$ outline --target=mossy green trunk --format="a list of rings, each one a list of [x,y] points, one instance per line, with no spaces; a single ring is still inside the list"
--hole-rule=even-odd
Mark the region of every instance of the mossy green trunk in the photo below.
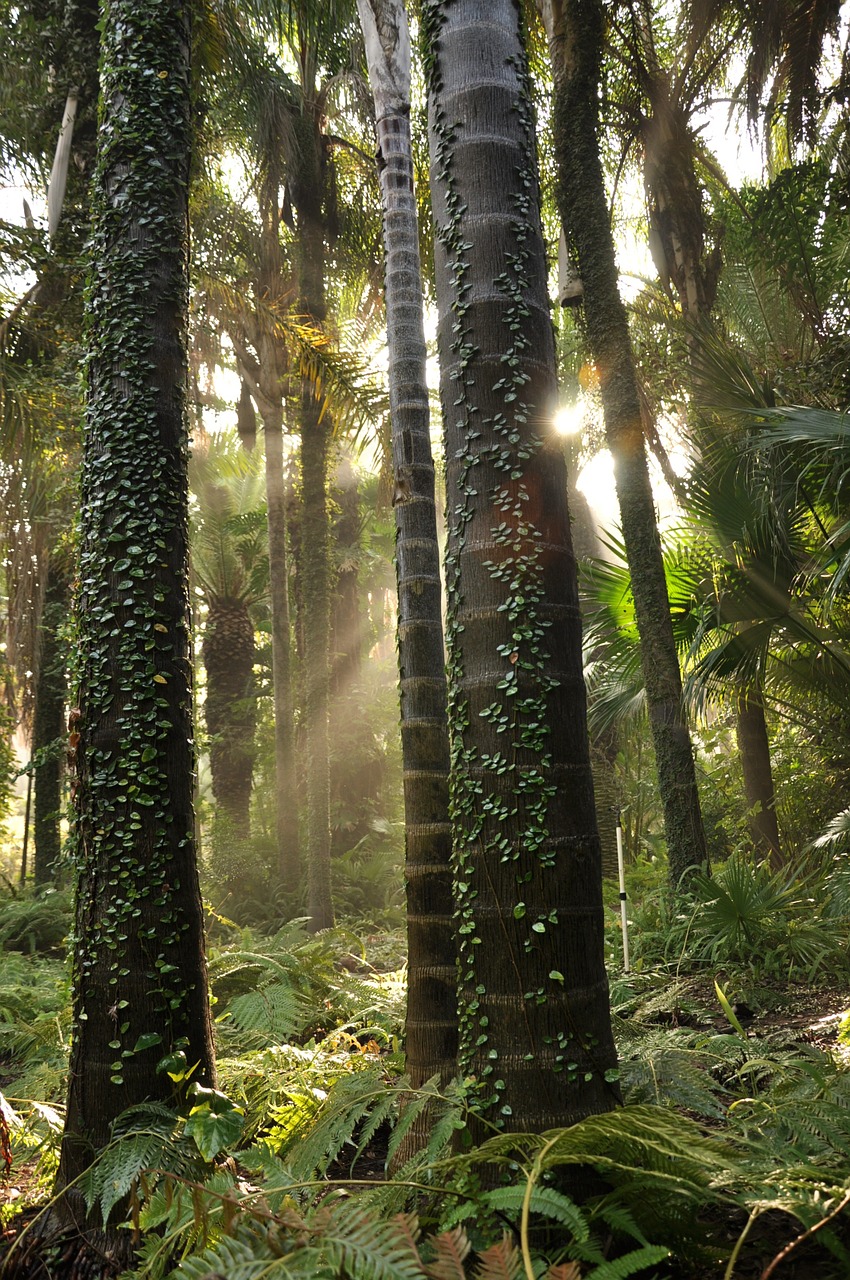
[[[433,0],[423,7],[429,97],[439,345],[448,493],[447,622],[455,875],[460,957],[460,1068],[478,1084],[477,1102],[488,1124],[533,1132],[567,1124],[616,1104],[615,1065],[604,962],[600,856],[588,748],[575,562],[570,539],[564,461],[549,422],[556,402],[555,358],[540,217],[532,105],[518,7],[514,0]]]
[[[40,646],[33,715],[33,754],[40,755],[40,762],[34,772],[33,832],[34,836],[34,879],[37,886],[48,884],[54,879],[61,850],[62,778],[67,733],[66,714],[68,651],[61,634],[70,605],[70,585],[67,573],[51,558],[48,567],[43,610],[40,625]]]
[[[584,307],[589,344],[599,373],[607,442],[614,461],[615,481],[640,641],[641,657],[663,806],[671,882],[675,888],[691,870],[708,865],[692,747],[682,704],[682,689],[641,419],[640,403],[626,314],[619,293],[616,261],[598,142],[598,88],[603,35],[603,11],[600,0],[565,0],[548,8],[548,23],[554,82],[553,115],[559,209],[566,233],[577,254],[584,287]]]
[[[110,1140],[112,1122],[124,1109],[150,1099],[171,1100],[172,1082],[155,1068],[162,1055],[182,1049],[200,1081],[212,1081],[213,1061],[204,954],[202,909],[196,870],[192,804],[193,767],[187,532],[186,341],[190,119],[188,11],[179,0],[111,0],[102,13],[102,117],[93,198],[92,264],[88,296],[88,391],[82,488],[78,613],[80,674],[74,855],[77,889],[73,960],[73,1031],[67,1115],[57,1185],[64,1191]]]

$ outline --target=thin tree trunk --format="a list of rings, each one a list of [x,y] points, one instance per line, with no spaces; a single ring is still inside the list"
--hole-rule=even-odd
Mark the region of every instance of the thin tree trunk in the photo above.
[[[361,532],[360,500],[357,476],[348,457],[342,457],[338,463],[333,485],[333,495],[338,511],[333,528],[334,553],[338,564],[332,609],[330,691],[335,704],[331,714],[336,720],[349,714],[351,692],[361,673],[362,659],[362,622],[359,582],[359,567]]]
[[[742,766],[745,793],[748,807],[748,824],[756,853],[763,858],[769,858],[772,867],[777,870],[784,864],[775,806],[775,793],[772,774],[771,757],[763,700],[760,690],[751,688],[740,693],[736,700],[736,738]]]
[[[28,873],[28,854],[33,784],[32,760],[31,758],[29,771],[27,775],[27,786],[25,807],[23,839],[19,882],[22,888],[26,884]]]
[[[428,77],[439,345],[448,493],[447,620],[453,818],[460,963],[460,1068],[477,1083],[477,1104],[489,1124],[532,1132],[563,1126],[616,1105],[617,1091],[611,1082],[616,1060],[610,1025],[603,947],[600,853],[589,760],[575,561],[571,545],[562,450],[546,426],[556,402],[555,358],[539,207],[533,110],[517,4],[512,0],[429,0],[421,11]]]
[[[330,624],[329,525],[327,499],[329,452],[332,420],[313,381],[305,376],[301,383],[299,416],[302,493],[301,573],[304,625],[304,715],[307,763],[306,806],[307,909],[313,929],[329,928],[334,922],[331,885],[330,838],[330,780],[328,720]],[[323,162],[320,157],[323,140],[314,124],[312,142],[316,149],[315,170],[306,181],[303,197],[297,204],[300,306],[305,315],[322,324],[326,315],[324,280],[325,235],[321,212]],[[305,171],[311,168],[309,161],[304,162]]]
[[[307,766],[306,791],[306,839],[308,910],[313,929],[327,928],[333,924],[330,872],[330,780],[328,714],[330,625],[329,592],[329,539],[327,501],[329,427],[321,420],[321,405],[309,380],[302,387],[300,416],[302,499],[301,548],[301,579],[304,621],[304,714]]]
[[[278,854],[278,875],[281,888],[291,898],[298,893],[300,885],[300,843],[295,751],[295,736],[291,668],[291,635],[289,601],[289,577],[283,449],[283,407],[278,415],[264,419],[264,432],[272,627],[272,651],[275,727],[276,839]]]
[[[243,382],[239,416],[240,435],[246,448],[252,447],[250,396],[246,402],[244,386],[249,388],[263,420],[264,435],[272,637],[272,664],[275,737],[275,825],[279,887],[291,900],[300,892],[301,862],[297,776],[295,753],[295,722],[292,686],[286,499],[283,454],[283,398],[289,375],[289,360],[285,345],[274,331],[274,311],[285,295],[278,221],[278,203],[280,187],[279,156],[274,153],[260,193],[262,223],[261,264],[257,288],[257,307],[251,321],[246,323],[258,359],[252,358],[242,333],[229,329]]]
[[[61,850],[62,773],[66,735],[67,649],[60,636],[60,628],[66,618],[70,604],[70,586],[67,575],[57,564],[55,556],[49,561],[40,628],[40,648],[35,694],[33,724],[33,752],[42,754],[34,773],[34,879],[37,886],[48,884],[54,879]]]
[[[111,1140],[112,1121],[126,1108],[150,1100],[172,1101],[173,1082],[155,1067],[164,1054],[180,1052],[197,1068],[192,1078],[210,1083],[214,1072],[203,941],[203,916],[195,859],[192,804],[193,766],[188,591],[186,348],[190,88],[188,12],[179,0],[151,0],[142,8],[126,0],[114,0],[104,13],[102,44],[103,115],[93,196],[92,275],[89,294],[88,389],[82,493],[79,618],[80,697],[73,716],[78,770],[75,827],[77,889],[73,976],[73,1025],[67,1113],[57,1180],[61,1206],[87,1217],[71,1184]]]
[[[553,113],[556,160],[558,167],[557,199],[566,234],[576,250],[585,292],[584,303],[588,340],[599,372],[607,442],[613,457],[622,531],[630,574],[665,825],[671,883],[675,889],[694,869],[708,865],[692,747],[683,709],[681,675],[674,641],[664,569],[642,428],[640,401],[625,310],[619,294],[616,262],[598,143],[598,91],[604,20],[601,0],[538,0],[549,39],[554,82]]]
[[[445,1085],[457,1070],[457,959],[454,933],[448,779],[450,762],[434,470],[431,448],[421,277],[409,114],[409,37],[405,10],[400,0],[359,0],[377,119],[379,167],[384,212],[385,276],[396,525],[396,563],[399,607],[398,653],[405,810],[405,870],[407,891],[408,1001],[405,1033],[406,1067],[415,1089],[436,1074]],[[426,1144],[430,1118],[425,1111],[411,1132],[404,1154]]]

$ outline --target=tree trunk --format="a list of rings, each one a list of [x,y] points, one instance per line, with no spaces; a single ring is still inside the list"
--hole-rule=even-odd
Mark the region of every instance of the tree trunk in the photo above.
[[[405,1034],[406,1068],[416,1089],[436,1074],[445,1085],[457,1070],[457,959],[454,933],[449,806],[449,751],[440,574],[422,300],[422,289],[409,117],[409,37],[405,10],[400,0],[359,0],[376,111],[384,226],[386,299],[393,454],[398,600],[398,653],[405,810],[405,871],[407,891],[408,1001]],[[405,1154],[426,1145],[430,1118],[425,1111],[411,1132]]]
[[[246,448],[252,448],[255,428],[250,398],[245,395],[246,385],[257,404],[263,423],[264,435],[269,557],[273,693],[275,736],[275,812],[278,880],[283,892],[292,900],[300,890],[300,844],[294,713],[292,686],[286,500],[283,453],[283,398],[289,375],[289,357],[284,343],[274,331],[274,312],[285,296],[279,229],[280,157],[273,148],[268,169],[260,190],[262,227],[261,254],[255,313],[245,325],[258,358],[251,356],[244,333],[229,329],[243,382],[238,415],[239,434]]]
[[[332,710],[335,717],[346,714],[352,688],[360,675],[362,662],[362,625],[358,567],[361,533],[360,501],[357,477],[349,459],[344,457],[338,462],[333,488],[333,495],[339,513],[334,522],[333,535],[337,567],[332,616],[330,691],[335,704]]]
[[[255,753],[254,741],[257,715],[254,673],[255,652],[254,629],[246,604],[241,600],[212,597],[210,601],[202,648],[202,655],[207,677],[205,715],[210,741],[210,764],[213,794],[221,816],[225,818],[230,832],[240,841],[250,837],[250,809]]]
[[[599,372],[607,442],[614,460],[615,480],[641,647],[641,657],[663,806],[671,883],[675,889],[690,872],[708,863],[691,741],[683,710],[681,677],[673,634],[659,535],[644,443],[639,395],[626,314],[619,294],[616,262],[598,143],[598,91],[604,20],[601,0],[538,0],[549,38],[554,81],[553,112],[556,161],[558,166],[557,198],[564,229],[577,254],[585,291],[584,306],[589,344]]]
[[[556,402],[554,337],[548,307],[531,98],[517,4],[512,0],[431,0],[422,7],[429,95],[439,345],[448,493],[447,620],[453,819],[460,960],[460,1068],[478,1084],[477,1103],[487,1124],[533,1132],[568,1125],[617,1102],[604,958],[600,857],[588,749],[575,560],[571,545],[562,449],[546,426]]]
[[[34,705],[32,750],[40,759],[34,771],[34,879],[37,887],[44,886],[54,880],[61,850],[62,780],[64,751],[66,739],[67,647],[60,635],[60,629],[66,618],[70,603],[70,586],[67,575],[53,557],[49,560],[40,628],[40,648]]]
[[[191,653],[189,641],[187,519],[186,340],[190,99],[188,12],[178,0],[150,0],[144,7],[116,0],[105,10],[101,57],[103,108],[93,199],[92,272],[88,302],[88,392],[82,489],[79,618],[80,701],[72,714],[78,771],[74,836],[77,885],[73,964],[73,1032],[67,1114],[57,1181],[66,1208],[77,1206],[70,1185],[111,1139],[111,1122],[125,1109],[151,1099],[171,1102],[175,1087],[155,1066],[162,1055],[182,1051],[200,1081],[210,1083],[214,1073],[204,954],[203,919],[193,840],[192,786]]]
[[[302,494],[301,551],[301,578],[304,624],[304,715],[307,765],[306,792],[306,839],[308,911],[314,929],[328,928],[333,924],[330,872],[330,780],[328,714],[330,625],[329,620],[329,544],[327,498],[329,429],[321,417],[321,404],[312,385],[306,380],[302,389],[300,414]]]
[[[274,699],[276,804],[276,837],[280,886],[291,899],[300,889],[300,846],[294,720],[291,668],[291,629],[290,625],[286,503],[283,452],[283,421],[281,408],[279,415],[264,417],[264,431],[272,628],[272,655]]]
[[[765,717],[764,704],[760,689],[750,688],[740,693],[736,700],[736,738],[742,766],[745,793],[748,807],[748,823],[755,851],[761,858],[769,858],[772,867],[775,871],[784,865],[776,813],[770,749]]]
[[[332,420],[313,380],[305,375],[301,383],[299,416],[302,492],[301,567],[304,626],[304,714],[307,764],[306,805],[307,908],[313,930],[330,927],[334,923],[331,886],[330,841],[330,777],[328,717],[330,624],[328,482],[329,454]],[[303,162],[304,182],[297,195],[300,310],[313,321],[322,323],[326,316],[324,277],[325,257],[325,233],[321,207],[324,181],[323,139],[314,120],[305,145],[316,153]]]

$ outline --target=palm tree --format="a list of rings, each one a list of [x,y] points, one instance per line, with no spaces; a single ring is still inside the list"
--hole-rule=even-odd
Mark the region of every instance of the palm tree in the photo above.
[[[192,569],[208,608],[201,650],[206,672],[205,718],[210,739],[210,763],[213,795],[231,833],[242,840],[249,836],[257,712],[254,667],[256,659],[252,608],[268,596],[267,544],[261,474],[256,463],[234,449],[232,438],[207,438],[202,447],[195,443],[190,466],[190,483],[198,505],[192,524]]]
[[[437,1074],[445,1085],[456,1071],[457,1046],[456,951],[452,922],[451,824],[449,818],[449,754],[440,572],[422,298],[422,289],[410,129],[410,45],[406,11],[401,0],[358,0],[375,108],[384,217],[386,300],[396,528],[396,563],[399,606],[398,653],[405,810],[405,874],[407,890],[408,1004],[405,1037],[406,1066],[415,1089]],[[430,1117],[423,1114],[421,1126],[411,1136],[410,1146],[423,1145]]]
[[[739,0],[689,0],[688,13],[693,29],[698,35],[725,21],[734,29],[739,40],[748,46],[745,75],[743,81],[750,121],[764,117],[769,127],[783,108],[790,139],[814,142],[823,98],[818,76],[825,44],[839,33],[842,5],[841,0],[764,0],[756,5]],[[841,74],[846,84],[847,68],[845,62]],[[767,103],[761,100],[766,88],[768,92]]]
[[[270,554],[281,565],[272,572],[275,631],[284,630],[285,536],[282,467],[282,426],[286,399],[290,428],[300,435],[302,501],[300,574],[304,625],[304,722],[307,750],[305,831],[309,913],[317,928],[333,922],[330,889],[330,785],[328,735],[330,598],[327,493],[330,444],[337,410],[347,426],[374,413],[375,397],[364,393],[362,364],[338,351],[329,334],[326,322],[325,276],[327,249],[333,227],[333,152],[345,142],[328,136],[326,114],[341,65],[332,40],[338,33],[334,5],[310,15],[291,4],[284,15],[283,32],[292,45],[299,76],[294,80],[263,51],[249,31],[243,33],[242,65],[235,68],[240,89],[234,96],[241,117],[245,101],[257,104],[247,147],[258,167],[262,230],[253,278],[254,308],[246,307],[244,293],[208,285],[207,294],[233,343],[240,372],[258,406],[265,427],[269,486]],[[290,263],[282,252],[281,236],[294,220],[294,233],[289,237]],[[318,84],[320,52],[328,83]]]
[[[230,339],[242,383],[240,404],[242,419],[253,418],[253,398],[263,423],[272,635],[272,666],[275,736],[275,813],[279,884],[290,899],[299,892],[301,867],[298,794],[295,752],[295,715],[291,668],[291,640],[284,456],[284,399],[290,386],[293,351],[306,336],[295,326],[283,329],[293,298],[292,276],[281,247],[279,210],[284,158],[290,137],[295,94],[290,80],[242,27],[231,32],[229,73],[230,91],[221,98],[223,125],[236,146],[246,151],[254,171],[259,207],[259,226],[212,181],[207,188],[203,211],[208,265],[201,276],[203,307]]]
[[[556,397],[554,343],[547,296],[531,97],[518,7],[510,0],[482,6],[473,0],[429,1],[421,11],[428,81],[441,389],[447,468],[448,551],[446,560],[452,808],[460,963],[460,1069],[477,1084],[477,1102],[488,1123],[537,1132],[614,1106],[618,1094],[609,1082],[615,1063],[602,950],[601,870],[587,738],[575,564],[571,545],[563,454],[546,430]]]
[[[191,685],[188,602],[186,384],[186,326],[190,112],[188,11],[173,0],[154,0],[143,8],[118,0],[105,13],[102,37],[103,116],[93,197],[92,272],[88,303],[88,390],[81,516],[80,590],[78,599],[80,687],[73,719],[77,770],[75,827],[77,886],[73,963],[73,1028],[67,1112],[58,1173],[59,1213],[73,1206],[78,1224],[89,1218],[74,1184],[93,1156],[110,1142],[112,1121],[130,1105],[172,1097],[172,1080],[155,1070],[163,1054],[184,1053],[186,1062],[199,1064],[193,1078],[210,1083],[214,1071],[204,955],[203,922],[193,839]]]
[[[675,888],[696,868],[708,864],[691,742],[682,704],[681,676],[671,624],[661,549],[645,449],[640,400],[626,315],[619,293],[615,255],[599,150],[598,92],[605,17],[600,0],[568,0],[563,6],[540,0],[539,6],[549,40],[553,72],[553,114],[558,171],[557,200],[565,232],[576,251],[584,288],[584,308],[589,345],[599,372],[607,443],[614,460],[616,488],[635,601],[645,684],[665,820],[671,883]]]

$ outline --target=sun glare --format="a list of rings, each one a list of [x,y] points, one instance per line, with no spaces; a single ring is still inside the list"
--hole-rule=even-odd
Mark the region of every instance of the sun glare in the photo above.
[[[575,403],[561,406],[555,413],[553,421],[556,432],[563,436],[577,435],[581,432],[584,421],[584,410],[582,405],[577,402]]]

